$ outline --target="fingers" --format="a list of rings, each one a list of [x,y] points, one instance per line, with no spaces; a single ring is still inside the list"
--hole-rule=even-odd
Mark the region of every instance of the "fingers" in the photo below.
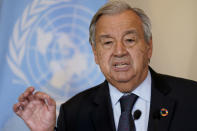
[[[25,102],[19,102],[15,104],[14,103],[13,109],[16,114],[21,117],[22,117],[22,113],[27,105],[28,103],[28,101],[23,101]]]
[[[30,87],[26,89],[25,92],[20,95],[18,99],[19,102],[15,104],[14,103],[13,109],[16,114],[21,117],[22,115],[22,113],[28,104],[29,102],[29,100],[33,99],[33,95],[34,89],[33,87]]]
[[[46,93],[40,92],[39,91],[34,94],[33,93],[35,89],[32,87],[30,87],[26,89],[24,93],[20,95],[18,99],[20,101],[18,102],[23,102],[27,100],[28,101],[32,101],[30,100],[36,99],[41,100],[48,105],[52,106],[56,105],[55,101],[53,100],[55,99],[53,99],[48,95]]]
[[[18,99],[19,102],[22,102],[26,100],[29,100],[33,99],[33,93],[35,89],[32,87],[28,87],[23,94],[20,95]]]
[[[14,103],[13,109],[16,114],[19,110],[23,110],[19,108],[22,108],[20,103],[16,103],[15,105]]]
[[[56,104],[54,100],[55,99],[53,99],[48,95],[46,93],[40,92],[36,92],[34,95],[35,98],[41,100],[45,102],[45,104],[47,104],[49,106],[56,106]]]
[[[32,109],[32,105],[36,106],[34,107],[39,107],[39,106],[41,103],[43,107],[44,105],[48,110],[53,111],[55,111],[56,107],[56,103],[55,103],[54,99],[53,99],[48,95],[46,93],[40,92],[39,91],[34,93],[34,90],[36,90],[32,87],[30,87],[26,89],[24,93],[19,96],[18,100],[19,102],[15,104],[14,103],[13,109],[16,114],[22,118],[24,113],[27,111],[33,110]]]

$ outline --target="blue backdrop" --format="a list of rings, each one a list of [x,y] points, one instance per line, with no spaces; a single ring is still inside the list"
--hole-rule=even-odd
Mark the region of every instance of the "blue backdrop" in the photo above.
[[[28,130],[23,121],[14,114],[12,110],[13,104],[17,102],[18,96],[29,86],[34,86],[38,90],[46,92],[56,100],[57,104],[57,115],[58,113],[60,104],[64,102],[77,93],[101,82],[105,79],[104,78],[94,60],[90,44],[89,46],[88,37],[89,34],[88,29],[91,18],[98,8],[106,2],[106,0],[0,0],[0,78],[0,131],[24,131]]]

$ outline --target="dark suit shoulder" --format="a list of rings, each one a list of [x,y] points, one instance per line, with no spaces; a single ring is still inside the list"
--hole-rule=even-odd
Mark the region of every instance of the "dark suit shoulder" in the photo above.
[[[173,76],[161,74],[157,74],[157,79],[159,79],[159,81],[163,81],[163,82],[168,84],[170,87],[179,88],[192,88],[197,89],[197,82],[192,80],[187,79]]]
[[[63,102],[62,106],[66,106],[66,108],[73,108],[73,106],[78,106],[83,103],[84,105],[84,102],[89,102],[89,100],[92,100],[96,94],[99,89],[100,88],[102,87],[104,83],[102,83],[98,85],[85,90],[77,94],[64,103]]]
[[[60,112],[58,119],[57,125],[58,129],[65,130],[73,131],[78,130],[76,131],[81,130],[83,129],[89,131],[93,130],[94,127],[93,127],[91,119],[90,120],[93,111],[94,111],[97,104],[97,100],[101,101],[99,100],[105,101],[106,99],[107,98],[103,99],[105,95],[102,94],[106,94],[106,90],[108,90],[107,85],[106,87],[107,82],[106,82],[101,83],[101,84],[86,90],[74,96],[70,99],[61,105]]]
[[[154,81],[155,84],[157,89],[165,94],[167,94],[174,98],[178,98],[192,100],[192,98],[195,99],[197,98],[197,82],[192,80],[187,79],[173,76],[162,74],[156,73],[152,73]]]

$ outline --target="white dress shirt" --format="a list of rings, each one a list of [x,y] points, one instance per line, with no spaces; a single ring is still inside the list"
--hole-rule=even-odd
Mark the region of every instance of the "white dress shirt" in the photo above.
[[[149,113],[150,107],[151,89],[151,75],[149,71],[148,74],[146,78],[132,93],[136,94],[138,97],[138,98],[133,108],[132,113],[133,114],[136,110],[140,110],[141,111],[141,115],[139,119],[134,121],[135,122],[136,130],[137,131],[147,131],[148,127]],[[119,100],[124,94],[114,87],[109,83],[109,88],[112,105],[116,130],[118,129],[119,118],[121,114],[120,104]]]

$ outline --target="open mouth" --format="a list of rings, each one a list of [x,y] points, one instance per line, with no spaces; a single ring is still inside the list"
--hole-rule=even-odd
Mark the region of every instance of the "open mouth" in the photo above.
[[[130,64],[126,63],[116,63],[114,66],[117,68],[123,68],[128,66]]]
[[[115,62],[113,65],[113,69],[116,71],[124,71],[128,70],[130,66],[129,62]]]

